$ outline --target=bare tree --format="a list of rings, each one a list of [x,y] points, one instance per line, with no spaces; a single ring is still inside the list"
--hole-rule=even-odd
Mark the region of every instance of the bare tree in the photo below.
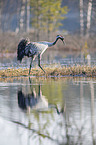
[[[84,34],[84,21],[83,14],[84,16],[83,11],[83,0],[80,0],[80,35],[83,36]]]
[[[25,10],[25,0],[22,0],[21,8],[20,11],[20,15],[19,24],[19,28],[20,32],[24,31],[24,22]]]
[[[26,19],[25,17],[25,28],[26,32],[29,32],[30,19],[30,0],[26,0],[26,2],[25,9],[26,7],[25,15]]]
[[[1,1],[0,3],[0,31],[1,29]]]
[[[91,24],[91,20],[92,10],[92,0],[89,0],[88,5],[87,18],[87,24],[86,33],[86,37],[89,37],[89,33]]]

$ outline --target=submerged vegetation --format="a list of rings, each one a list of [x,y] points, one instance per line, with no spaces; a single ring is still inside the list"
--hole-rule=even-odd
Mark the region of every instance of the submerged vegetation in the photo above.
[[[30,73],[31,76],[37,76],[35,77],[44,76],[48,77],[57,76],[61,76],[59,77],[66,76],[80,76],[95,77],[96,75],[96,66],[90,67],[92,66],[83,66],[78,65],[78,66],[62,67],[55,68],[57,67],[50,68],[48,67],[44,68],[46,72],[46,74],[44,74],[44,73],[41,69],[37,68],[33,68]],[[28,68],[24,69],[21,68],[17,69],[13,68],[9,68],[5,70],[0,70],[0,77],[15,77],[24,76],[28,76],[29,74],[29,70]]]

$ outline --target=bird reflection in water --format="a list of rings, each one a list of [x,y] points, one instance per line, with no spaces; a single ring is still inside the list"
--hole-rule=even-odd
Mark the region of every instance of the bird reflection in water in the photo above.
[[[22,90],[22,89],[21,87],[18,91],[18,104],[20,108],[24,110],[29,112],[30,114],[30,109],[36,109],[38,111],[44,111],[49,108],[52,108],[56,110],[57,114],[60,114],[64,112],[65,110],[64,106],[61,106],[63,107],[59,110],[56,104],[54,104],[48,103],[48,101],[44,95],[42,93],[41,88],[41,84],[38,85],[38,93],[37,91],[36,93],[37,89],[36,91],[35,87],[33,87],[30,77],[29,76],[30,88],[31,93],[29,93],[25,94]]]
[[[29,93],[25,94],[22,90],[22,88],[18,90],[18,104],[20,108],[26,111],[27,109],[29,113],[30,112],[30,108],[35,109],[39,110],[38,109],[46,108],[47,107],[48,109],[48,102],[46,98],[44,98],[46,97],[42,95],[41,86],[41,84],[38,85],[38,91],[37,93],[35,87],[33,87],[30,77],[29,79],[30,85],[30,89],[31,93]]]
[[[23,110],[27,110],[27,108],[31,107],[31,108],[37,104],[38,102],[39,96],[39,94],[37,98],[35,90],[34,88],[32,94],[29,94],[25,95],[22,91],[22,89],[18,91],[18,103],[19,107],[23,109]]]

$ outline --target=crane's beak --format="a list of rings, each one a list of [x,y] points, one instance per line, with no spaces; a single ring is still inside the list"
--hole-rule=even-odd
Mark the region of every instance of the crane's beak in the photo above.
[[[64,38],[63,37],[62,41],[65,46],[66,44],[64,40]]]
[[[65,40],[64,42],[64,37],[59,38],[61,39],[64,45],[66,45]]]

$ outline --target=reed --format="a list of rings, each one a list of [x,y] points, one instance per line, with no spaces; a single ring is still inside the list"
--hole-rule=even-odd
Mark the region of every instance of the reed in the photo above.
[[[73,66],[65,67],[67,66],[61,67],[62,66],[56,67],[46,67],[43,69],[47,72],[46,73],[45,75],[42,70],[38,68],[34,68],[32,69],[30,74],[32,76],[37,76],[35,77],[44,76],[48,76],[46,77],[53,76],[80,76],[95,77],[96,75],[96,66],[84,66],[76,65],[78,66]],[[14,77],[27,76],[29,75],[28,72],[29,74],[29,69],[27,68],[25,69],[21,68],[15,69],[17,68],[9,68],[5,70],[0,70],[0,77]]]

